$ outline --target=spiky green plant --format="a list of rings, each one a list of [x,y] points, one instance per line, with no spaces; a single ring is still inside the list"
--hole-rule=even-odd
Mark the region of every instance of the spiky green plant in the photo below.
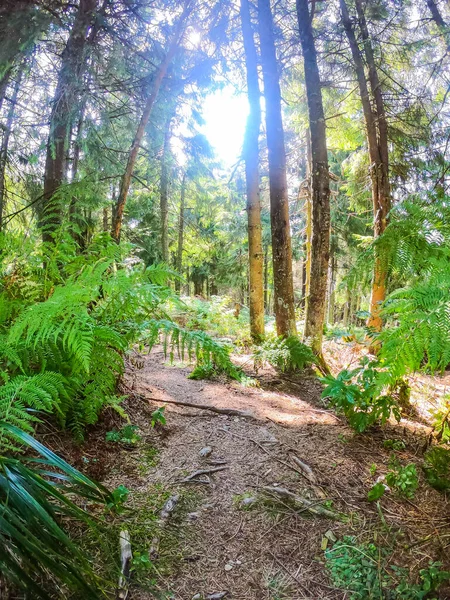
[[[0,456],[0,573],[13,585],[33,598],[48,600],[55,597],[49,588],[60,589],[58,597],[66,597],[64,590],[80,593],[82,597],[95,599],[104,597],[102,592],[103,582],[94,572],[89,558],[70,537],[65,529],[68,519],[82,522],[90,527],[94,527],[91,515],[77,504],[77,498],[89,503],[105,505],[113,502],[113,498],[106,488],[90,480],[28,434],[9,424],[0,421],[0,434],[38,454],[39,458]]]

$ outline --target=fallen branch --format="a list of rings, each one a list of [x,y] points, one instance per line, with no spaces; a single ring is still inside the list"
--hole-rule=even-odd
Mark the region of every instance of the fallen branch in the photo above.
[[[227,466],[220,466],[216,467],[207,469],[201,469],[196,471],[183,479],[179,480],[178,484],[179,483],[188,483],[195,479],[197,477],[201,475],[207,475],[220,471],[222,471],[228,468]]]
[[[130,574],[132,558],[132,552],[131,548],[130,535],[127,530],[122,530],[119,536],[121,563],[121,574],[119,578],[118,587],[116,595],[117,600],[126,600],[128,593],[128,582]]]
[[[191,408],[206,410],[220,414],[256,419],[255,415],[249,411],[242,411],[237,409],[217,407],[213,405],[209,405],[205,404],[201,405],[195,403],[171,399],[164,399],[148,397],[143,396],[144,399],[149,400],[154,400],[160,402],[184,406]]]
[[[324,517],[345,522],[347,519],[346,515],[341,514],[314,503],[291,492],[285,488],[277,486],[265,486],[261,489],[267,493],[277,496],[289,501],[295,505],[299,506],[311,513],[317,516]]]
[[[317,483],[317,479],[310,466],[305,463],[298,458],[297,456],[293,455],[291,455],[291,460],[300,468],[304,475],[311,483],[315,484]]]
[[[161,534],[161,530],[165,527],[169,519],[171,514],[174,510],[179,499],[179,495],[172,495],[166,502],[160,512],[159,516],[159,520],[160,530],[158,534],[154,536],[149,550],[149,558],[152,560],[156,560],[159,556],[159,550]]]

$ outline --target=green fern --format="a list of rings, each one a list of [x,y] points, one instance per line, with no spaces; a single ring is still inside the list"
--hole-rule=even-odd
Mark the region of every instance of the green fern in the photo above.
[[[385,304],[383,315],[388,322],[388,326],[380,337],[383,345],[380,357],[390,369],[395,377],[400,377],[406,373],[416,371],[423,368],[433,371],[443,371],[450,362],[450,277],[448,273],[442,273],[437,277],[397,291],[391,294]]]
[[[66,379],[60,374],[47,371],[33,376],[21,375],[15,377],[0,388],[0,420],[18,427],[25,431],[32,432],[34,423],[39,420],[38,416],[39,412],[48,413],[61,410],[61,402],[68,399],[70,394],[70,388]],[[1,431],[0,436],[0,448],[12,448],[10,440]]]
[[[283,372],[295,370],[301,370],[308,366],[316,363],[316,358],[311,349],[300,341],[298,337],[291,336],[287,338],[279,337],[267,339],[259,346],[254,354],[254,361],[256,369],[261,366],[266,362]]]
[[[204,332],[200,331],[187,331],[174,322],[166,319],[160,320],[150,320],[145,324],[148,334],[147,342],[151,349],[159,340],[161,335],[165,355],[170,356],[170,360],[174,360],[175,352],[182,360],[187,356],[190,360],[195,356],[198,365],[213,365],[216,370],[223,372],[233,379],[238,380],[242,379],[242,372],[232,362],[230,358],[230,347],[224,345],[212,338]]]

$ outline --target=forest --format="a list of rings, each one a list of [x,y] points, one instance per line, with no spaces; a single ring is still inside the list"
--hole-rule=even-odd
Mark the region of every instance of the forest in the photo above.
[[[0,599],[9,600],[301,600],[450,600],[450,0],[0,0]]]

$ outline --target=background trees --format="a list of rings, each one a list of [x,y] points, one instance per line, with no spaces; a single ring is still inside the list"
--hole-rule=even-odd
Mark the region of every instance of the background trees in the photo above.
[[[274,315],[278,333],[288,336],[298,329],[320,354],[322,329],[337,322],[362,325],[366,318],[372,331],[380,331],[382,302],[395,288],[408,282],[409,275],[393,270],[394,259],[381,240],[391,218],[401,219],[401,206],[433,194],[446,195],[448,123],[446,85],[448,8],[444,3],[424,2],[415,8],[406,3],[396,9],[380,0],[375,8],[361,0],[317,5],[308,17],[304,2],[293,3],[243,2],[239,7],[223,2],[208,6],[169,1],[159,8],[148,2],[98,2],[54,3],[49,0],[2,6],[0,28],[8,28],[9,44],[2,44],[0,100],[3,127],[0,161],[0,186],[5,235],[43,236],[46,242],[62,243],[61,230],[67,231],[80,254],[97,234],[108,229],[116,240],[129,240],[147,265],[162,260],[182,271],[184,282],[175,285],[185,293],[226,294],[250,309],[252,333],[257,337],[263,333],[263,302],[266,320]],[[224,168],[204,138],[203,98],[231,86],[248,95],[251,108],[241,162]],[[330,192],[330,227],[328,213],[328,188]],[[261,123],[260,94],[264,96]],[[309,134],[312,152],[306,151]]]

